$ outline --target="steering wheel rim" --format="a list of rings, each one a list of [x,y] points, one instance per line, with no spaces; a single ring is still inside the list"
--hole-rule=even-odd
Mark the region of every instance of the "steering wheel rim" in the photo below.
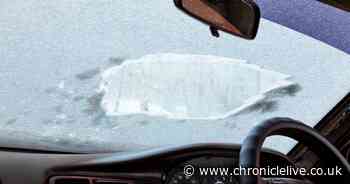
[[[301,142],[308,146],[312,150],[317,151],[314,153],[326,153],[327,156],[337,159],[337,164],[341,164],[346,173],[350,173],[350,166],[347,161],[341,153],[325,138],[313,129],[301,122],[288,118],[274,118],[265,121],[254,128],[250,132],[243,142],[240,153],[239,163],[242,168],[260,168],[260,153],[262,146],[264,142],[267,137],[277,135],[289,137]],[[263,182],[261,176],[257,175],[240,175],[240,184],[262,184]]]

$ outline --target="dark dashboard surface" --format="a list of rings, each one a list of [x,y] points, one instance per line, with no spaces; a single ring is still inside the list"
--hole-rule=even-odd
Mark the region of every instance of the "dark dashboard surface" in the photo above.
[[[231,168],[238,167],[238,158],[240,146],[231,144],[198,144],[179,147],[174,147],[138,152],[129,153],[125,152],[121,153],[95,154],[62,154],[40,153],[27,153],[11,151],[4,151],[0,152],[0,177],[2,184],[42,184],[46,183],[55,184],[102,184],[106,183],[113,184],[136,184],[140,183],[145,184],[170,183],[168,184],[187,183],[214,183],[219,180],[225,183],[238,183],[238,179],[234,177],[211,176],[199,177],[195,175],[187,178],[184,174],[184,167],[191,164],[194,168],[203,167],[220,167]],[[271,150],[264,150],[262,154],[262,166],[289,166],[293,165],[286,156]]]

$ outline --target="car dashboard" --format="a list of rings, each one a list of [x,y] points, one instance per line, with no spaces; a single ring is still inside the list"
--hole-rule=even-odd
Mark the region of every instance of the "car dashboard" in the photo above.
[[[195,172],[190,176],[185,171],[192,172],[191,169],[206,168],[238,168],[239,154],[240,146],[233,144],[198,144],[194,145],[181,146],[135,152],[126,152],[102,154],[63,154],[41,153],[30,153],[10,151],[0,151],[0,176],[1,184],[71,184],[188,184],[210,184],[214,183],[233,184],[239,183],[238,176],[230,175],[199,175],[199,172]],[[293,163],[284,155],[274,151],[265,149],[262,153],[261,158],[261,167],[286,166],[293,166]]]

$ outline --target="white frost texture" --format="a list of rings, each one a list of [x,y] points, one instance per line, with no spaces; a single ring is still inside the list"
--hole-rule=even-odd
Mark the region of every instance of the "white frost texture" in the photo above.
[[[120,65],[111,68],[103,72],[100,90],[104,94],[101,104],[107,115],[114,116],[137,114],[142,114],[152,116],[160,116],[172,119],[223,119],[241,112],[246,109],[264,100],[275,91],[277,91],[295,84],[288,80],[290,76],[277,72],[264,69],[256,65],[250,64],[244,61],[235,59],[205,55],[155,54],[157,55],[147,55],[135,60],[129,60]]]

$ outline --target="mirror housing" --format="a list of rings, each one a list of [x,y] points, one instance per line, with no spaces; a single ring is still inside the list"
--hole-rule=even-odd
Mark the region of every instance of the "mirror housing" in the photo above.
[[[259,25],[260,17],[260,10],[256,3],[252,0],[174,0],[175,6],[190,16],[210,26],[210,30],[213,36],[219,37],[218,29],[224,32],[247,39],[253,39],[256,37]]]

